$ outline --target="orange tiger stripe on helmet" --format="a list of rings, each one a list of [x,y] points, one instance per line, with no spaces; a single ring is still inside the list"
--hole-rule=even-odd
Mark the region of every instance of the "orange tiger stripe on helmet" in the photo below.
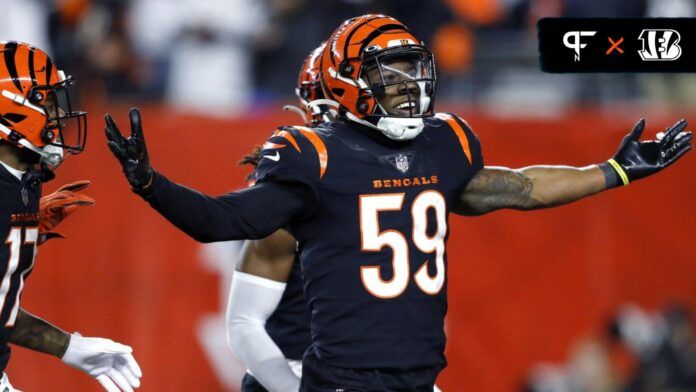
[[[76,154],[84,149],[86,138],[86,112],[73,111],[68,99],[62,102],[57,99],[58,91],[66,91],[65,97],[68,97],[66,89],[74,81],[62,73],[45,52],[27,43],[3,40],[0,44],[0,139],[6,140],[19,147],[27,148],[42,156],[48,165],[57,165],[63,158],[56,152],[49,153],[43,148],[49,144]],[[66,136],[72,134],[66,132],[70,127],[66,124],[67,120],[77,120],[76,143],[70,144],[66,142]],[[59,103],[65,103],[65,107],[59,107]]]
[[[322,88],[320,78],[320,60],[326,43],[324,42],[310,53],[303,63],[299,73],[297,85],[295,93],[300,103],[301,109],[305,114],[307,125],[316,126],[324,121],[323,112],[317,112],[308,107],[309,103],[318,99],[322,99],[325,97]]]
[[[322,53],[324,49],[325,42],[318,47],[313,50],[305,59],[301,67],[300,72],[298,76],[298,87],[310,83],[314,83],[319,82],[320,78],[319,77],[320,68],[319,70],[320,58]]]
[[[0,42],[0,52],[2,55],[0,58],[0,84],[3,89],[11,89],[16,93],[27,94],[32,87],[38,85],[49,85],[59,81],[58,71],[49,56],[44,52],[39,49],[27,44],[19,42],[8,41],[4,42]]]
[[[39,49],[25,43],[10,41],[0,43],[0,94],[4,91],[20,96],[26,99],[33,98],[32,102],[37,106],[42,106],[47,98],[47,93],[40,96],[29,97],[32,88],[38,85],[46,85],[60,81],[58,71],[49,56]],[[42,146],[46,144],[41,137],[41,132],[46,125],[47,119],[46,115],[19,104],[4,96],[0,96],[0,116],[2,116],[1,124],[22,136],[35,146]],[[0,139],[10,140],[3,131],[0,135]]]
[[[366,86],[359,80],[365,49],[369,47],[378,47],[383,50],[390,46],[422,45],[423,43],[413,35],[407,27],[397,20],[388,16],[376,14],[369,14],[347,20],[337,28],[328,41],[321,60],[321,77],[325,92],[329,98],[337,102],[348,111],[360,118],[364,118],[373,111],[377,103],[371,93],[365,90]]]
[[[14,64],[16,68],[16,72],[18,76],[21,81],[17,80],[21,84],[26,81],[33,82],[37,81],[35,78],[31,79],[30,72],[34,72],[34,68],[29,66],[29,61],[34,62],[34,51],[30,50],[28,46],[19,46],[16,51]]]

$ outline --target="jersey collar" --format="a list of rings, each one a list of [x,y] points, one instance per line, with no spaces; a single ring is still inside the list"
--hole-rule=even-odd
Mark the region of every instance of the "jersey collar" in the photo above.
[[[12,175],[20,181],[25,173],[27,172],[25,171],[21,171],[16,169],[1,161],[0,160],[0,165],[1,165]]]

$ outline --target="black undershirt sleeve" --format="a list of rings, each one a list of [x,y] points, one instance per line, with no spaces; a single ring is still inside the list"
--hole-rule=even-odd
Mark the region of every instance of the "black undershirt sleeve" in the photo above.
[[[315,203],[313,193],[308,186],[296,183],[263,182],[252,187],[218,196],[212,197],[187,187],[174,183],[155,171],[152,185],[147,193],[141,195],[152,207],[178,228],[196,240],[202,242],[212,242],[232,240],[264,238],[278,229],[286,226],[291,220],[302,216],[312,209]]]

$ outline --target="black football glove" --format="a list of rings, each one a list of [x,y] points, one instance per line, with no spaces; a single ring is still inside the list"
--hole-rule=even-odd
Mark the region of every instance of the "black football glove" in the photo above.
[[[105,120],[106,124],[105,131],[109,147],[112,152],[120,162],[124,173],[133,190],[138,193],[147,192],[152,183],[153,175],[153,170],[149,163],[149,159],[142,129],[141,117],[139,109],[134,108],[129,111],[131,130],[131,135],[127,139],[123,137],[116,124],[110,115],[106,113]]]
[[[607,181],[607,188],[620,185],[627,185],[631,182],[651,175],[671,165],[692,149],[692,133],[688,131],[683,133],[688,123],[682,119],[665,131],[661,138],[658,133],[658,140],[640,142],[639,139],[645,127],[645,119],[640,119],[629,134],[625,136],[615,156],[603,165]]]

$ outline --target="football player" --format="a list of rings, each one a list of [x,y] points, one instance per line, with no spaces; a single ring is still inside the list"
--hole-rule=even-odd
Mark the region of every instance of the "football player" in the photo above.
[[[242,382],[242,392],[291,391],[299,389],[302,356],[311,343],[308,307],[302,293],[302,274],[296,252],[297,242],[287,230],[281,229],[264,239],[246,241],[242,256],[232,280],[227,312],[227,338],[229,346],[248,369]],[[301,67],[295,92],[301,107],[287,106],[283,108],[300,114],[307,127],[317,126],[333,116],[328,106],[322,104],[324,97],[319,78],[319,60],[324,48],[323,43],[305,59]],[[262,148],[257,148],[240,163],[256,167]],[[268,276],[268,271],[279,271],[281,275]]]
[[[301,391],[363,390],[376,391],[432,391],[436,377],[445,365],[443,320],[446,310],[446,240],[449,214],[479,215],[500,209],[532,210],[562,205],[652,175],[677,161],[691,149],[691,135],[682,119],[656,140],[639,142],[646,123],[641,119],[622,141],[614,157],[605,162],[584,167],[554,166],[533,166],[517,169],[484,166],[479,140],[466,123],[454,114],[434,112],[436,74],[432,52],[399,21],[384,15],[365,15],[345,21],[331,36],[321,57],[321,78],[326,97],[336,102],[339,118],[316,127],[284,127],[275,131],[265,146],[256,171],[256,186],[214,198],[174,183],[150,167],[139,110],[130,111],[131,137],[123,138],[111,116],[105,116],[109,147],[120,162],[132,189],[171,222],[194,239],[205,242],[264,237],[285,226],[298,242],[298,253],[302,265],[304,294],[311,311],[312,344],[303,357]]]
[[[131,348],[107,339],[83,337],[78,333],[69,334],[24,310],[19,304],[25,280],[33,269],[37,244],[59,235],[51,230],[78,207],[93,203],[91,198],[75,193],[88,185],[84,181],[65,186],[40,201],[42,183],[53,177],[53,170],[62,162],[65,153],[76,154],[83,150],[86,138],[86,113],[72,111],[66,90],[74,81],[58,69],[46,53],[25,43],[0,41],[0,154],[0,238],[5,239],[0,246],[0,369],[4,372],[0,381],[0,391],[14,391],[4,371],[10,358],[10,343],[58,357],[65,363],[85,372],[98,380],[107,391],[129,391],[139,386],[140,370],[131,353]],[[69,136],[74,136],[74,143],[69,142]],[[77,128],[71,130],[70,122]]]

